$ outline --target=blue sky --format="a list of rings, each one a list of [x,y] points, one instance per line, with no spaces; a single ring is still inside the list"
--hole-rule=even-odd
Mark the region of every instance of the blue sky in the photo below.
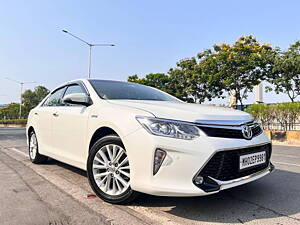
[[[240,35],[253,34],[262,42],[267,42],[285,49],[293,42],[300,39],[299,25],[300,21],[300,1],[259,1],[255,0],[249,1],[196,1],[159,0],[143,1],[131,0],[91,1],[63,0],[40,1],[35,0],[23,1],[6,1],[2,0],[0,10],[0,104],[19,100],[19,87],[15,84],[2,78],[7,77],[24,81],[34,81],[51,89],[65,81],[86,76],[88,53],[87,48],[80,42],[61,32],[64,28],[91,42],[104,43],[114,43],[117,47],[99,47],[93,53],[93,59],[92,76],[98,78],[124,80],[131,74],[143,75],[153,72],[166,72],[169,68],[174,66],[178,60],[193,56],[204,49],[209,48],[214,44],[224,42],[233,43]],[[265,101],[274,102],[288,100],[284,95],[265,94]],[[26,89],[35,87],[33,85],[26,85]],[[250,94],[248,102],[253,102]]]

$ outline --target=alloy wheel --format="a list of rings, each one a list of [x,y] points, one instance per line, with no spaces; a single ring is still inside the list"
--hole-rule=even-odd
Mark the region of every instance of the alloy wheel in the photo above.
[[[29,147],[29,152],[31,159],[35,159],[37,152],[38,147],[37,143],[37,139],[35,133],[33,133],[30,138]]]
[[[113,196],[122,194],[129,188],[130,176],[129,161],[125,150],[121,146],[114,144],[108,144],[102,147],[101,147],[95,155],[93,161],[92,170],[94,179],[98,187],[105,193],[109,195],[113,195]]]

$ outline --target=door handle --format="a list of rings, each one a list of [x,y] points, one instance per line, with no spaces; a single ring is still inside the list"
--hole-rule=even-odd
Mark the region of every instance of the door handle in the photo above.
[[[52,115],[56,117],[60,116],[59,115],[58,113],[53,113]]]
[[[36,113],[35,111],[34,115],[38,115],[37,111]]]

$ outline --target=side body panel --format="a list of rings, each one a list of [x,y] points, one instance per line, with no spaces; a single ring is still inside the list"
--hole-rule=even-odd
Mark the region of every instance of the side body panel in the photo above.
[[[63,106],[61,107],[56,107],[55,111],[55,115],[57,115],[53,117],[53,126],[52,142],[53,152],[52,156],[60,160],[77,167],[83,168],[84,166],[82,160],[82,153],[85,149],[87,138],[86,140],[87,127],[90,111],[90,107],[80,106]]]
[[[39,143],[39,153],[47,155],[50,151],[51,153],[52,137],[52,109],[49,107],[35,107],[30,113],[28,120],[27,129],[31,126],[33,127],[37,136]]]

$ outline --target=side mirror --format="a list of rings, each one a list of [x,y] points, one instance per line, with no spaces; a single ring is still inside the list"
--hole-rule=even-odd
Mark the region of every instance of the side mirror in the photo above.
[[[63,97],[63,103],[74,104],[87,106],[91,105],[91,100],[89,96],[83,93],[76,93],[72,94],[69,94]]]

